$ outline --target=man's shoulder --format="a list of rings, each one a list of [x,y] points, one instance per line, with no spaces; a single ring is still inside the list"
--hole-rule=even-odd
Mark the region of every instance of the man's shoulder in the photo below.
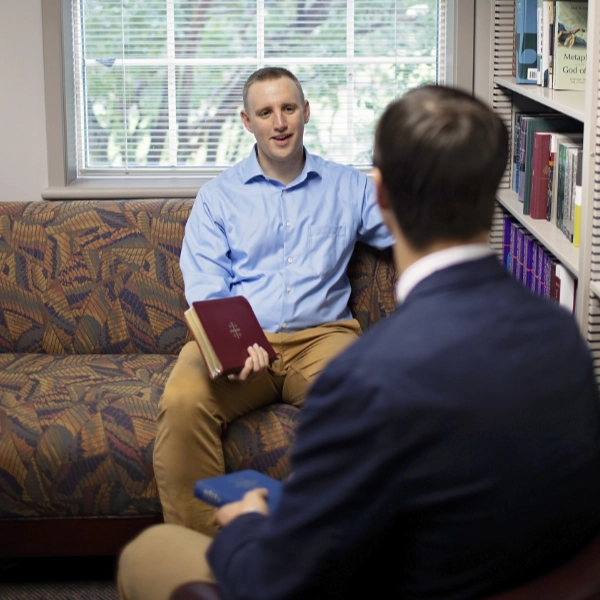
[[[366,179],[367,175],[355,167],[347,165],[341,163],[326,159],[318,155],[313,154],[309,154],[310,160],[314,162],[314,166],[322,173],[325,173],[331,176],[339,178],[347,178]]]
[[[206,191],[213,191],[228,185],[243,185],[245,181],[244,176],[246,169],[246,165],[249,159],[246,158],[233,165],[225,169],[202,186],[202,189]]]

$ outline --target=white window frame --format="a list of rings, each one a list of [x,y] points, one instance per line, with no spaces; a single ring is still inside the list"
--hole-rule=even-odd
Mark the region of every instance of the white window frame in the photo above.
[[[44,58],[46,118],[47,128],[49,186],[41,194],[46,199],[137,198],[162,197],[195,197],[199,188],[222,169],[191,175],[147,175],[134,177],[123,175],[81,176],[77,174],[76,139],[73,94],[74,89],[72,39],[72,0],[42,0],[42,17]],[[449,85],[455,85],[473,93],[474,53],[474,31],[477,0],[447,0],[445,41],[447,53],[440,62],[443,80]]]

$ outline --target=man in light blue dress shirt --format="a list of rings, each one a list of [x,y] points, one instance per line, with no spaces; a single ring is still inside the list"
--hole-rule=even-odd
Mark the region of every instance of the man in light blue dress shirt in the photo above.
[[[284,68],[264,68],[252,74],[244,86],[244,108],[240,114],[246,128],[257,140],[250,156],[201,187],[186,227],[180,262],[188,302],[241,295],[249,300],[267,337],[280,358],[269,366],[265,350],[251,346],[244,370],[228,379],[213,381],[208,378],[196,342],[185,345],[169,378],[161,401],[154,459],[154,465],[165,521],[183,525],[210,534],[215,534],[214,509],[192,497],[195,481],[225,472],[220,435],[225,426],[234,419],[254,409],[280,400],[298,406],[302,403],[309,387],[328,362],[359,336],[360,327],[347,306],[351,288],[345,271],[357,240],[382,249],[392,245],[394,240],[382,221],[372,184],[363,172],[310,155],[303,145],[304,126],[310,119],[310,106],[296,77]]]

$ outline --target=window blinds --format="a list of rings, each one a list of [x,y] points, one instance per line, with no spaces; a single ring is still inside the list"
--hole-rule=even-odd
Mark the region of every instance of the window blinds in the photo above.
[[[418,84],[438,81],[440,48],[444,26],[444,3],[440,0],[277,0],[75,0],[73,14],[74,60],[78,174],[191,173],[224,168],[247,156],[255,140],[243,127],[239,116],[243,84],[252,71],[263,66],[285,66],[297,75],[311,104],[311,119],[305,131],[305,144],[311,151],[336,161],[357,166],[370,166],[375,122],[389,101]]]

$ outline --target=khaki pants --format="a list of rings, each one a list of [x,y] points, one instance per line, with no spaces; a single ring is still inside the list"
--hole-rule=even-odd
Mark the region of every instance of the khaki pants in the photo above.
[[[213,519],[215,509],[195,498],[193,492],[195,482],[200,479],[216,476],[225,472],[221,433],[232,420],[257,408],[280,401],[297,406],[301,405],[310,385],[330,360],[356,339],[360,332],[360,326],[356,320],[328,324],[294,333],[267,333],[267,337],[280,357],[271,366],[264,375],[248,383],[233,382],[226,379],[213,381],[209,379],[196,342],[190,342],[183,348],[168,380],[159,405],[158,427],[154,455],[154,469],[165,522],[186,526],[209,535],[214,535],[217,529]]]
[[[206,559],[206,552],[213,538],[184,527],[165,524],[148,528],[124,548],[119,561],[118,584],[121,600],[167,600],[174,589],[180,585],[192,581],[216,582]]]

